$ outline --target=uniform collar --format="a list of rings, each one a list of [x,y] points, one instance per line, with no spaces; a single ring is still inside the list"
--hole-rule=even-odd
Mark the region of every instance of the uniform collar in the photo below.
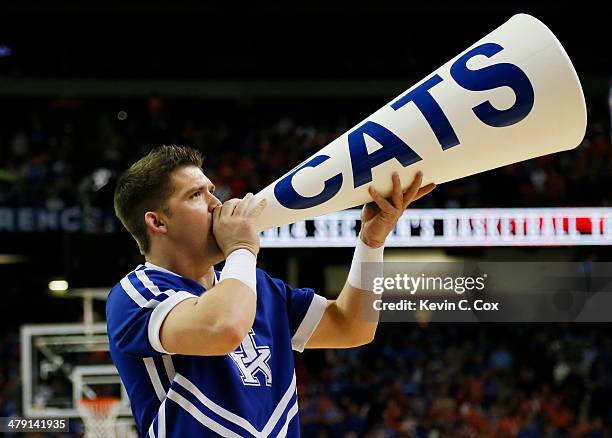
[[[194,281],[196,281],[187,277],[182,276],[167,269],[159,266],[147,261],[144,265],[146,268],[158,270],[167,273],[180,277],[180,278],[189,280]],[[218,279],[218,272],[213,269],[214,276],[213,281],[213,286],[217,285]]]

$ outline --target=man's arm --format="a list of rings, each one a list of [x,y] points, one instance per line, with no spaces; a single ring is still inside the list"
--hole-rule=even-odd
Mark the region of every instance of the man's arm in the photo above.
[[[198,298],[188,299],[176,305],[166,317],[160,330],[160,340],[164,349],[169,352],[187,355],[224,355],[233,351],[240,344],[251,327],[254,321],[256,306],[256,295],[246,284],[230,277],[215,286]]]
[[[372,308],[372,302],[380,296],[371,292],[358,289],[346,283],[337,300],[328,300],[327,307],[320,322],[304,348],[349,348],[367,344],[373,340],[378,323],[378,312],[373,311],[369,313],[375,313],[374,318],[365,320],[362,315],[362,309],[369,312]]]
[[[360,271],[362,263],[367,262],[379,263],[382,272],[382,252],[385,240],[409,204],[432,191],[435,187],[434,183],[421,188],[422,175],[419,171],[410,186],[402,193],[400,178],[396,172],[392,175],[393,191],[390,199],[383,198],[372,186],[369,190],[374,201],[364,206],[361,219],[362,225],[358,243],[348,279],[336,300],[330,300],[320,322],[307,343],[305,348],[347,348],[365,344],[373,341],[378,322],[378,311],[374,309],[373,302],[381,297],[368,289],[368,285],[362,285]]]

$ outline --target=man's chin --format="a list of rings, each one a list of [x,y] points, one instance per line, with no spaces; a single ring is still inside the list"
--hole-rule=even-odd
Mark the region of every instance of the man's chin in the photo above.
[[[225,259],[224,255],[217,244],[217,243],[213,236],[212,239],[208,241],[206,246],[205,253],[205,257],[209,260],[211,265],[215,265],[220,263],[224,261]]]
[[[211,258],[211,262],[210,264],[214,266],[224,261],[225,259],[224,255],[220,252],[218,252],[220,253],[215,256],[217,257]]]

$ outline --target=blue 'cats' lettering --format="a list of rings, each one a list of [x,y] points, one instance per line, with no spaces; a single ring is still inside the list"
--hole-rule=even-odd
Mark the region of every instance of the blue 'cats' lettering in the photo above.
[[[275,184],[274,193],[279,203],[285,207],[291,209],[304,209],[318,205],[330,199],[340,190],[343,179],[341,172],[324,182],[324,190],[319,194],[311,197],[305,197],[296,192],[292,184],[293,177],[301,170],[306,167],[315,167],[329,159],[330,157],[326,155],[319,155],[314,157],[310,160],[287,175]]]
[[[398,160],[404,167],[421,160],[421,157],[395,134],[383,126],[372,121],[367,121],[348,135],[348,142],[353,172],[353,177],[354,187],[356,188],[372,181],[371,169],[394,158]],[[365,134],[377,141],[383,147],[370,154],[368,153],[365,140]]]
[[[520,122],[531,112],[535,99],[533,87],[526,74],[517,66],[509,63],[498,63],[475,70],[468,69],[467,63],[471,58],[481,55],[491,58],[505,48],[495,43],[485,43],[470,50],[456,60],[450,68],[450,75],[458,85],[469,91],[486,91],[505,86],[512,89],[516,97],[515,105],[505,110],[497,110],[488,100],[472,108],[475,115],[484,123],[493,127],[506,127]],[[367,121],[348,134],[348,144],[353,174],[353,186],[357,188],[372,181],[372,169],[392,159],[396,160],[406,167],[421,160],[420,156],[407,144],[395,134],[383,126],[373,121]],[[397,111],[410,102],[414,103],[426,120],[444,151],[460,144],[458,137],[443,110],[430,93],[429,90],[444,80],[440,75],[436,74],[391,104],[392,108]],[[316,196],[304,197],[297,193],[292,184],[293,176],[305,167],[316,167],[331,157],[319,154],[277,182],[274,188],[274,193],[280,204],[289,209],[303,209],[313,207],[327,201],[339,192],[343,182],[343,175],[340,173],[325,181],[323,191]],[[382,147],[371,154],[366,150],[365,134],[377,141]]]
[[[472,112],[484,123],[493,127],[506,127],[517,123],[524,119],[530,112],[534,104],[534,90],[526,74],[516,65],[505,63],[494,64],[477,70],[469,70],[466,65],[468,60],[478,55],[483,55],[490,58],[504,49],[501,45],[494,43],[485,43],[469,51],[454,62],[450,70],[452,78],[462,87],[471,91],[484,91],[504,86],[511,87],[516,97],[516,101],[511,108],[504,110],[498,110],[488,101],[474,107]]]
[[[398,110],[408,103],[413,102],[421,112],[427,121],[434,133],[443,150],[446,150],[459,144],[459,140],[448,119],[442,109],[429,92],[428,90],[444,80],[437,74],[424,82],[390,105],[394,110]]]

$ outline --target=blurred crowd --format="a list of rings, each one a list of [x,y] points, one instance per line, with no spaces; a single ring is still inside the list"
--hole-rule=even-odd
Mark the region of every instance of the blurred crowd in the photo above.
[[[74,100],[46,101],[15,108],[0,129],[0,206],[32,206],[56,209],[87,203],[110,209],[115,178],[131,163],[157,145],[167,143],[190,145],[201,150],[206,157],[205,170],[218,188],[217,193],[222,200],[261,189],[349,129],[362,118],[364,114],[344,114],[338,118],[336,109],[315,108],[317,115],[291,117],[277,112],[270,116],[270,104],[255,104],[234,112],[216,113],[214,104],[171,102],[154,96],[147,100],[130,104],[125,111],[115,104]],[[440,186],[431,197],[423,200],[419,206],[451,207],[572,206],[608,206],[612,200],[612,149],[606,120],[592,120],[585,139],[577,149],[523,162]]]
[[[548,324],[522,325],[468,325],[433,324],[429,326],[381,324],[374,343],[361,348],[344,350],[308,350],[296,356],[302,437],[307,438],[345,437],[388,438],[402,437],[431,438],[443,437],[592,438],[610,437],[612,430],[612,345],[605,326]],[[2,336],[0,347],[0,416],[19,415],[21,391],[19,380],[19,345],[16,333]],[[70,398],[70,388],[60,384],[54,388],[65,388],[65,398]]]
[[[0,334],[0,417],[5,417],[18,415],[21,411],[21,390],[20,367],[20,354],[19,337],[18,333],[8,331]]]
[[[375,343],[358,349],[311,352],[297,356],[302,429],[304,438],[345,437],[515,437],[526,438],[549,437],[610,437],[612,416],[612,343],[603,330],[587,327],[537,324],[532,326],[512,325],[505,327],[494,325],[484,330],[479,326],[435,324],[429,327],[384,324],[379,330]]]

